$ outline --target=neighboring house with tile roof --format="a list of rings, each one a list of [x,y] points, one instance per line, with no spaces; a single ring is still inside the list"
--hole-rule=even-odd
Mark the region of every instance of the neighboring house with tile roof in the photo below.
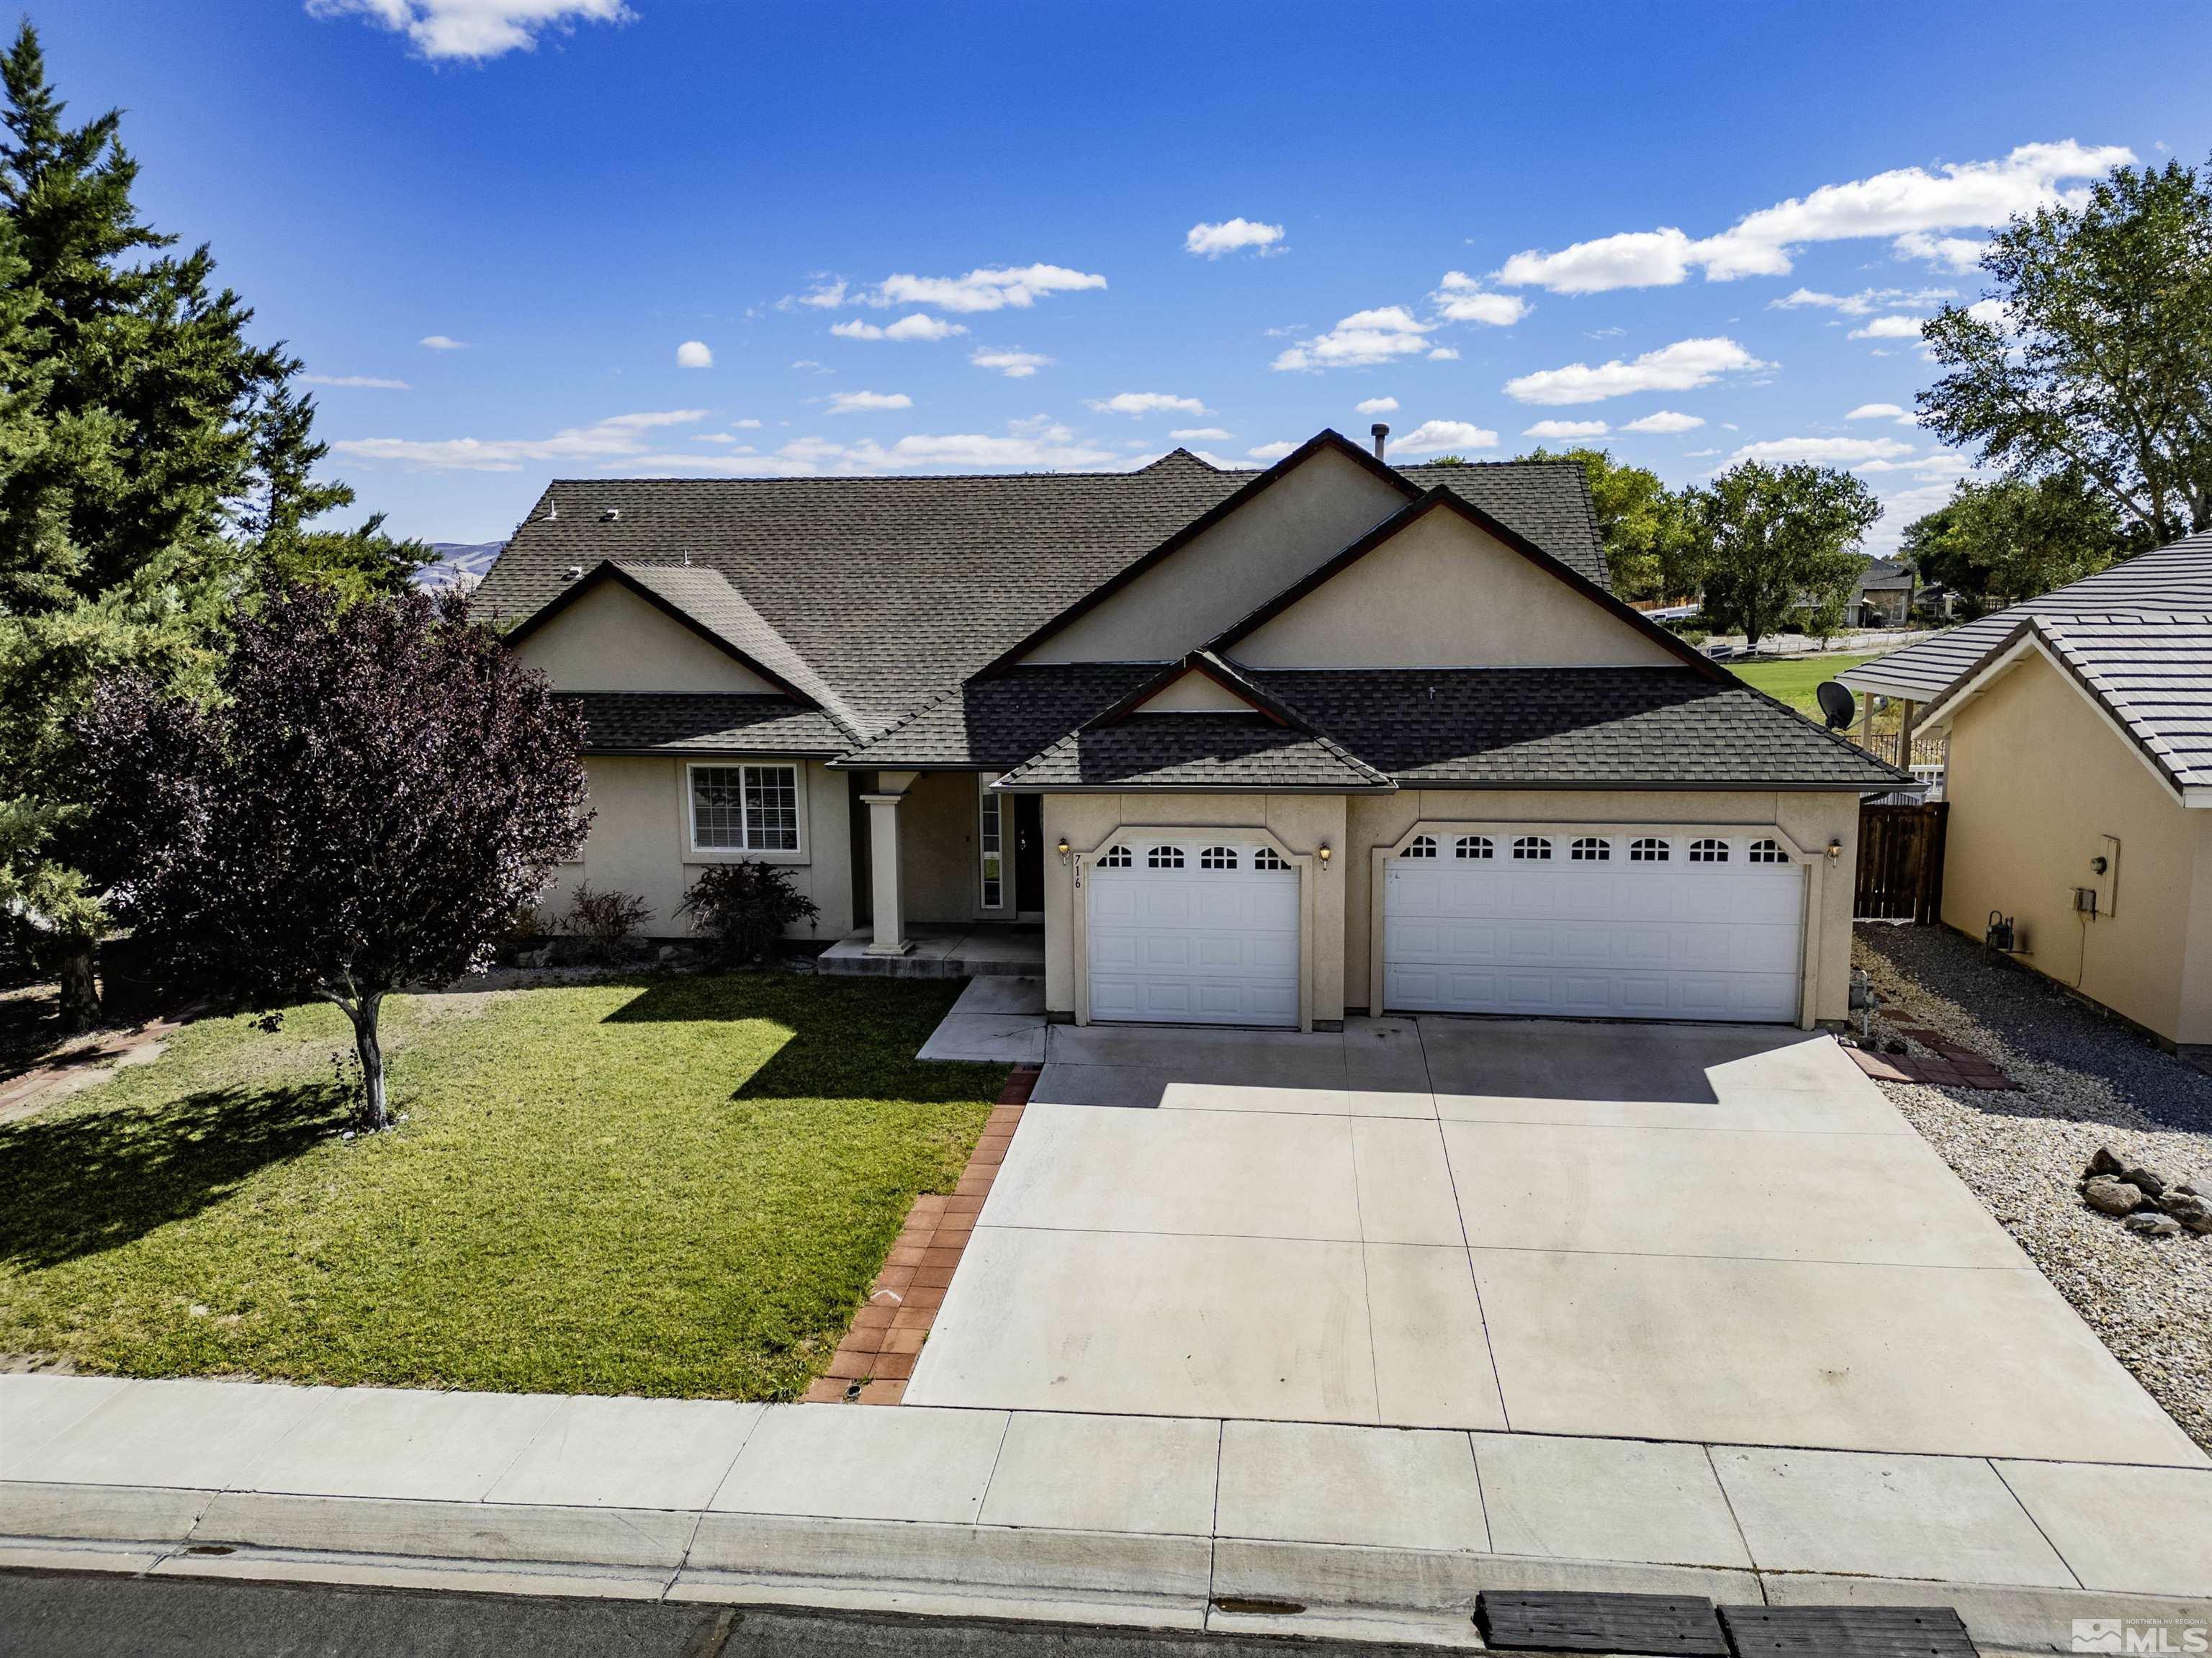
[[[1573,461],[1398,467],[1328,431],[1263,471],[1221,471],[1181,450],[1127,474],[556,482],[473,601],[585,713],[594,825],[564,881],[639,893],[668,934],[684,890],[703,866],[747,858],[783,863],[821,908],[817,938],[860,932],[868,954],[896,958],[921,925],[1041,926],[1049,1009],[1066,1018],[1328,1026],[1359,1008],[1811,1022],[1844,1017],[1858,800],[1899,786],[1902,774],[1743,683],[1612,597],[1582,468]]]
[[[1855,689],[1920,703],[1919,729],[1946,743],[1944,921],[1978,938],[1992,912],[2013,918],[2024,962],[2188,1053],[2212,1057],[2212,533],[2200,533],[1856,668],[1842,677]]]

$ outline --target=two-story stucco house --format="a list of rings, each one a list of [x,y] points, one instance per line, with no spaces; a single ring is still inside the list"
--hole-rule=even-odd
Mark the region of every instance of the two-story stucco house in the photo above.
[[[1731,676],[1611,597],[1582,471],[1575,462],[1398,467],[1328,431],[1262,472],[1221,471],[1181,450],[1127,474],[556,482],[487,576],[478,604],[586,715],[593,826],[574,881],[641,894],[663,932],[699,867],[734,858],[784,862],[821,908],[819,938],[863,932],[846,950],[896,957],[924,924],[1033,923],[1042,928],[1048,1007],[1060,1018],[1328,1026],[1352,1009],[1812,1023],[1845,1016],[1857,803],[1903,777]]]

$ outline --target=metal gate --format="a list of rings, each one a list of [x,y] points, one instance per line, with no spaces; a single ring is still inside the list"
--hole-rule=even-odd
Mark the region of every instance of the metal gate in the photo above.
[[[1854,919],[1904,920],[1930,926],[1940,920],[1948,802],[1916,805],[1867,805],[1861,807],[1854,908]]]

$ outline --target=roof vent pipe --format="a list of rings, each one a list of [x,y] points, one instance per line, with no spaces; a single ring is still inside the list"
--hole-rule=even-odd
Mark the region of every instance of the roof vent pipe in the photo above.
[[[1384,458],[1386,442],[1390,428],[1387,423],[1376,422],[1370,428],[1373,441],[1373,451],[1376,459],[1381,460]]]

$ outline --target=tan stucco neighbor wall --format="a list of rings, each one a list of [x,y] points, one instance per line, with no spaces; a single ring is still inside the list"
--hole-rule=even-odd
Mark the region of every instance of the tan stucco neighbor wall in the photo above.
[[[1848,1017],[1852,879],[1856,852],[1858,798],[1852,793],[1698,793],[1578,791],[1537,792],[1402,790],[1395,794],[1350,798],[1344,865],[1348,925],[1345,954],[1348,1003],[1356,1007],[1370,1000],[1372,851],[1396,845],[1417,823],[1487,822],[1777,828],[1798,847],[1814,853],[1839,840],[1843,849],[1835,861],[1816,856],[1808,871],[1808,950],[1814,981],[1812,1017],[1838,1021]]]
[[[544,671],[555,689],[565,691],[601,691],[776,694],[778,689],[619,583],[609,580],[599,582],[522,641],[515,652],[521,663]]]
[[[1048,1010],[1072,1015],[1077,1011],[1075,884],[1079,855],[1096,852],[1123,829],[1218,827],[1265,831],[1291,855],[1310,859],[1326,843],[1334,854],[1326,866],[1316,859],[1301,867],[1311,918],[1310,948],[1301,951],[1301,976],[1311,1021],[1340,1021],[1345,1000],[1346,890],[1341,852],[1346,844],[1346,797],[1319,795],[1243,795],[1047,794],[1042,800]],[[1071,858],[1063,864],[1054,849],[1063,836],[1071,843]]]
[[[586,759],[589,808],[594,815],[580,861],[564,866],[538,908],[549,925],[556,925],[577,885],[587,881],[595,890],[619,890],[641,896],[653,910],[644,931],[653,938],[680,937],[690,929],[674,914],[686,889],[709,864],[761,854],[721,853],[702,855],[690,851],[684,760],[662,757],[594,756]],[[812,925],[802,923],[789,930],[792,938],[835,939],[851,931],[854,924],[848,774],[828,770],[820,762],[775,756],[714,756],[710,763],[793,763],[799,766],[805,786],[799,853],[769,858],[792,868],[795,889],[813,899],[823,912]]]
[[[980,910],[980,874],[976,846],[980,798],[976,776],[968,772],[923,772],[906,791],[898,811],[906,920],[911,923],[962,923],[981,918],[988,913]],[[1006,805],[1007,831],[1011,836],[1013,809],[1010,799]],[[1009,849],[1007,870],[1011,880],[1012,856]]]
[[[1179,657],[1223,630],[1328,560],[1406,503],[1404,495],[1340,453],[1323,449],[1024,657],[1028,662],[1163,661]]]
[[[2212,1043],[2212,930],[2203,890],[2212,872],[2212,811],[2185,808],[2063,673],[2033,649],[1953,718],[1945,793],[1949,802],[1942,914],[1946,923],[1978,938],[1992,909],[2013,917],[2027,950],[2024,963],[2174,1042]],[[2073,908],[2072,889],[2097,883],[2089,859],[2103,853],[2106,835],[2121,841],[2109,914],[2086,923]]]
[[[1679,665],[1680,658],[1454,513],[1435,509],[1376,548],[1233,646],[1230,653],[1239,663],[1255,667],[1331,668],[1392,666]]]

